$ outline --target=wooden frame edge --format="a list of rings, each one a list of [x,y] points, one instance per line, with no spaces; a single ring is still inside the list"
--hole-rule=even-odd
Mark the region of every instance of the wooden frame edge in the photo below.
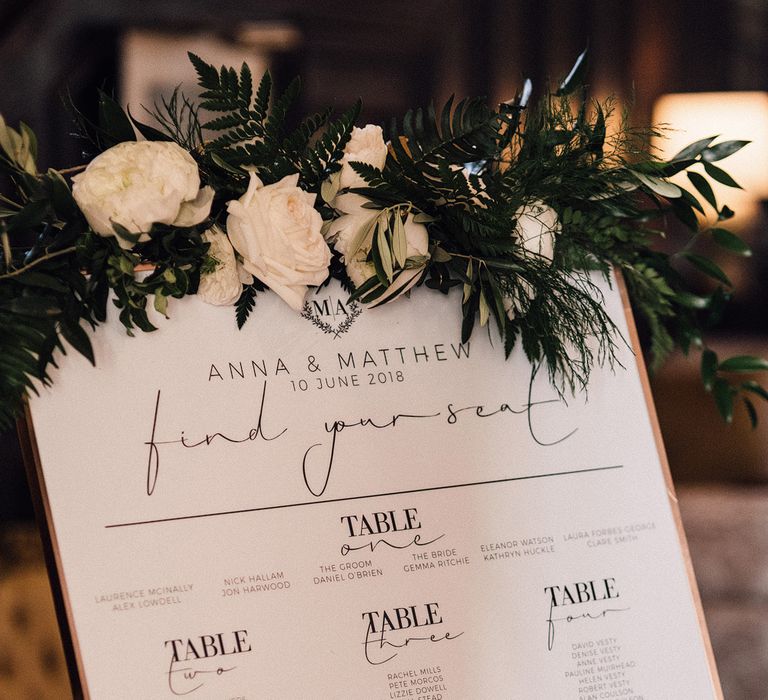
[[[649,377],[642,352],[625,281],[620,271],[616,268],[615,275],[617,287],[619,291],[630,337],[629,341],[634,353],[648,414],[667,491],[669,503],[675,523],[682,555],[706,654],[714,693],[717,700],[724,700],[721,684],[694,570],[683,525],[678,502],[650,386]]]
[[[72,618],[67,591],[60,576],[61,561],[39,454],[29,407],[25,400],[23,416],[17,419],[16,425],[27,479],[36,520],[40,536],[56,615],[70,683],[74,700],[84,700],[89,697],[84,686],[84,675]]]

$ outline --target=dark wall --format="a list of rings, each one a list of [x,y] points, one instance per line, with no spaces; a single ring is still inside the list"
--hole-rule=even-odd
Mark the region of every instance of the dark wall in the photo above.
[[[60,100],[61,91],[68,88],[78,104],[86,107],[94,86],[115,84],[119,37],[124,30],[137,27],[174,31],[212,31],[232,37],[245,22],[286,21],[298,29],[303,39],[295,49],[275,56],[278,76],[287,79],[299,71],[304,81],[304,108],[347,103],[359,96],[364,97],[366,119],[375,122],[433,98],[444,99],[450,94],[488,94],[494,101],[511,97],[525,76],[538,85],[561,76],[588,43],[592,59],[592,85],[599,96],[615,92],[627,99],[634,97],[636,122],[646,122],[655,96],[668,91],[767,87],[765,39],[768,9],[756,0],[733,0],[707,4],[690,0],[502,0],[338,1],[327,3],[314,0],[165,0],[161,2],[113,0],[30,0],[0,3],[0,108],[10,122],[25,119],[39,132],[44,165],[71,164],[78,153],[66,137],[70,126]]]
[[[633,121],[647,124],[654,99],[664,92],[689,90],[768,89],[768,7],[758,0],[721,0],[713,4],[690,0],[500,0],[338,1],[331,3],[314,0],[152,0],[26,0],[0,3],[0,110],[11,124],[23,118],[37,133],[41,142],[40,166],[66,167],[80,162],[77,144],[69,137],[70,121],[61,101],[62,90],[69,90],[75,103],[86,112],[92,110],[95,87],[116,87],[119,40],[125,30],[139,27],[172,31],[213,31],[233,37],[244,22],[288,21],[303,38],[293,50],[274,54],[275,78],[283,83],[300,72],[304,82],[302,111],[333,104],[342,108],[360,95],[364,102],[363,119],[375,123],[434,99],[439,102],[449,95],[485,94],[497,101],[512,97],[525,77],[532,77],[535,87],[562,76],[585,45],[590,45],[592,91],[601,98],[613,93],[634,102]],[[13,432],[0,437],[0,518],[27,517],[30,512]]]

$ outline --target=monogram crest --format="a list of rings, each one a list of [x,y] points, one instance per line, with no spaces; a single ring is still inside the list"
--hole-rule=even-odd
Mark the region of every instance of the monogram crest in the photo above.
[[[333,335],[334,339],[347,332],[352,324],[362,311],[362,307],[355,301],[345,302],[336,297],[329,296],[322,298],[314,298],[305,302],[301,315],[326,334]]]

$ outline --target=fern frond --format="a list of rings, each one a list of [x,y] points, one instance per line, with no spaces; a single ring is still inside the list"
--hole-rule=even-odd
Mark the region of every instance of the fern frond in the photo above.
[[[307,189],[315,190],[319,189],[320,183],[340,168],[339,162],[343,155],[344,149],[351,135],[352,129],[361,109],[361,101],[359,100],[340,117],[329,125],[327,130],[312,149],[299,159],[297,163],[301,181]]]
[[[419,168],[430,165],[437,166],[440,161],[459,165],[488,157],[495,152],[499,129],[499,117],[479,98],[461,100],[454,108],[452,96],[444,106],[438,119],[433,106],[429,106],[426,111],[421,108],[409,111],[404,117],[401,128],[394,119],[390,131],[390,139],[397,163],[404,169]]]

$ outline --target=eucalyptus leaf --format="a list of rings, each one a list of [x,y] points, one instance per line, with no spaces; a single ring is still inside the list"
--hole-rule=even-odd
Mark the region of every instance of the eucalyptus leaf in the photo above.
[[[423,268],[427,264],[429,260],[429,256],[417,255],[412,256],[407,256],[404,267],[406,269],[414,269]]]
[[[723,419],[728,423],[732,423],[733,413],[733,392],[728,382],[722,378],[718,378],[715,382],[713,390],[713,394],[718,411]]]
[[[450,262],[453,258],[449,253],[439,246],[435,246],[432,251],[432,260],[437,263],[445,263]]]
[[[81,216],[80,211],[64,178],[57,170],[49,169],[46,176],[51,188],[51,203],[55,211],[58,218],[65,221],[77,219]]]
[[[136,140],[136,136],[130,119],[117,102],[105,92],[100,90],[98,106],[98,122],[104,147],[108,148],[118,143]]]
[[[400,214],[396,213],[394,217],[394,226],[392,246],[395,260],[397,264],[401,268],[405,266],[407,255],[407,239],[404,225]]]
[[[675,293],[675,298],[679,303],[687,308],[694,309],[704,309],[708,307],[710,303],[710,298],[683,291],[679,291]]]
[[[130,232],[126,227],[115,221],[110,218],[110,222],[117,237],[127,242],[132,246],[138,242],[142,234]]]
[[[478,306],[477,297],[477,293],[473,293],[463,306],[463,313],[461,335],[461,342],[464,343],[468,342],[471,336],[473,329]]]
[[[696,189],[713,208],[717,210],[717,202],[711,186],[707,180],[701,174],[694,172],[688,172],[687,176]]]
[[[133,263],[128,258],[122,255],[117,258],[117,265],[121,272],[129,276],[133,276],[135,268]]]
[[[360,226],[352,241],[350,241],[348,248],[345,254],[348,259],[353,259],[370,238],[371,238],[379,220],[378,212],[372,216],[368,221]]]
[[[682,171],[686,170],[699,161],[690,159],[685,160],[673,160],[667,163],[663,164],[658,173],[660,175],[664,177],[669,178]],[[638,167],[637,165],[632,167]]]
[[[747,257],[752,255],[751,248],[739,237],[727,229],[719,228],[713,228],[710,231],[715,242],[720,246],[736,254]]]
[[[212,152],[210,155],[212,161],[217,165],[226,171],[239,177],[239,178],[243,178],[247,175],[244,171],[232,165],[216,152]]]
[[[732,140],[725,141],[705,149],[701,153],[701,157],[702,161],[707,162],[717,161],[725,158],[737,152],[750,143],[750,141],[744,140]]]
[[[704,208],[696,197],[690,192],[684,188],[681,187],[682,199],[685,203],[689,204],[692,208],[698,210],[703,216],[705,213]]]
[[[24,169],[28,174],[33,175],[37,174],[36,163],[38,146],[36,136],[29,126],[21,121],[19,125],[22,142],[19,160]]]
[[[754,356],[735,356],[727,359],[720,363],[718,370],[732,372],[751,372],[768,371],[768,360]]]
[[[380,225],[376,237],[376,245],[381,261],[382,267],[386,276],[387,281],[391,283],[393,279],[394,272],[392,254],[388,242],[386,233],[387,231],[384,227]],[[399,220],[399,215],[395,213],[395,218]]]
[[[357,301],[369,293],[380,284],[377,276],[372,276],[355,289],[353,293],[350,296],[350,301]]]
[[[391,301],[401,295],[408,286],[412,284],[417,276],[417,274],[401,273],[396,276],[395,280],[391,286],[387,288],[382,288],[382,293],[369,308],[374,308],[380,305]]]
[[[377,228],[373,238],[369,256],[375,270],[376,276],[381,284],[385,286],[389,285],[390,279],[384,267],[378,242],[378,237],[379,225]]]
[[[703,164],[705,171],[712,179],[724,185],[734,188],[743,189],[726,171],[714,165],[710,162],[703,161]]]
[[[168,297],[162,293],[163,292],[159,290],[155,292],[153,305],[156,310],[167,318]]]
[[[706,391],[712,391],[716,378],[718,366],[718,358],[716,353],[710,349],[706,349],[702,352],[701,363],[701,374],[704,387]]]
[[[13,137],[12,138],[13,129],[7,125],[1,114],[0,117],[0,147],[5,152],[6,156],[12,160],[15,159],[14,153],[15,151]]]
[[[152,332],[158,329],[148,320],[148,318],[145,309],[139,308],[140,309],[135,309],[131,315],[132,320],[138,328],[144,332]]]
[[[686,259],[702,272],[712,278],[730,287],[732,286],[732,282],[721,268],[710,259],[701,255],[684,251],[679,254]]]
[[[633,173],[637,179],[655,193],[669,199],[674,199],[682,196],[682,190],[676,185],[663,179],[650,175],[646,175],[635,170]]]
[[[747,411],[751,426],[754,430],[758,423],[758,417],[756,409],[753,402],[747,397],[742,397],[742,400]]]
[[[749,380],[741,384],[741,389],[759,396],[764,400],[768,401],[768,391],[757,382],[753,380]]]
[[[721,209],[718,214],[718,221],[728,220],[734,217],[734,211],[729,208],[728,206],[724,205]]]
[[[699,154],[715,140],[718,136],[714,136],[704,138],[690,144],[674,155],[669,162],[673,162],[687,160],[696,158]]]
[[[479,312],[480,326],[483,327],[488,323],[490,311],[489,306],[487,300],[483,291],[481,289],[479,297]]]
[[[170,136],[151,126],[141,122],[132,116],[129,107],[126,111],[131,122],[135,129],[148,141],[163,141],[167,142],[173,140]]]

